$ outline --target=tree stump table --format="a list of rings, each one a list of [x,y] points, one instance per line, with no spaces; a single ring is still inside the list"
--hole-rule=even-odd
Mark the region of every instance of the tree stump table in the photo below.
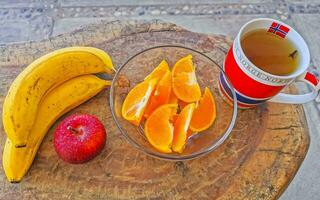
[[[30,170],[20,184],[12,184],[7,181],[1,164],[0,175],[0,199],[156,199],[276,199],[281,195],[295,175],[305,156],[309,145],[309,138],[307,126],[302,106],[277,104],[268,103],[254,109],[244,110],[239,111],[236,125],[230,136],[223,145],[216,150],[198,159],[182,162],[172,162],[160,160],[150,157],[134,149],[121,135],[112,118],[109,106],[109,89],[106,89],[95,97],[67,114],[76,113],[88,113],[98,116],[103,122],[107,130],[108,138],[106,147],[101,154],[90,162],[80,165],[73,165],[63,162],[56,154],[52,143],[53,131],[57,123],[50,129],[41,146]],[[56,49],[71,46],[92,46],[103,49],[110,54],[116,67],[120,66],[131,56],[146,48],[158,45],[173,44],[185,46],[198,50],[208,55],[221,65],[232,40],[225,36],[194,33],[172,24],[156,20],[154,21],[124,21],[104,22],[86,27],[74,32],[39,42],[30,42],[0,46],[0,100],[1,106],[10,84],[20,71],[35,59]],[[6,137],[1,122],[0,131],[0,139],[2,150]]]

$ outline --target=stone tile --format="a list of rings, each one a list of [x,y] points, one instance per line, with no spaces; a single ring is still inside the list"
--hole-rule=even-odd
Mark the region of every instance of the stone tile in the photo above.
[[[320,1],[318,0],[306,0],[308,1],[304,0],[284,0],[285,2],[290,3],[306,3],[304,4],[313,3],[320,3]]]
[[[277,4],[271,3],[265,3],[253,4],[235,4],[237,3],[229,4],[203,4],[185,5],[181,4],[165,5],[140,5],[130,6],[126,5],[122,6],[97,6],[93,4],[90,6],[82,6],[66,7],[62,7],[60,11],[60,17],[64,18],[79,17],[132,17],[148,15],[158,17],[156,16],[167,15],[173,16],[178,15],[190,15],[194,16],[199,15],[229,15],[233,14],[237,15],[244,14],[242,15],[253,14],[273,14],[277,12],[278,8]]]
[[[25,41],[29,39],[30,31],[30,29],[29,24],[27,20],[9,20],[7,21],[0,21],[0,43],[7,43],[21,41]]]
[[[25,20],[29,20],[44,13],[49,13],[49,9],[52,9],[50,8],[41,7],[35,8],[25,8],[27,7],[21,8],[10,8],[12,9],[2,8],[0,5],[0,21],[7,20],[17,20],[21,19]]]
[[[83,6],[93,6],[91,5],[100,6],[112,6],[131,5],[135,5],[133,6],[140,5],[166,5],[187,4],[222,4],[235,3],[239,4],[244,3],[261,3],[261,0],[240,0],[242,1],[236,0],[214,0],[216,1],[208,0],[174,0],[176,1],[168,0],[147,0],[149,1],[141,0],[121,0],[123,1],[113,0],[106,1],[100,0],[95,0],[91,1],[85,0],[61,0],[61,6],[66,7]],[[274,2],[271,0],[267,0],[263,2]]]
[[[319,58],[320,52],[320,36],[319,32],[320,28],[320,23],[319,18],[320,20],[320,14],[294,14],[293,16],[292,14],[292,19],[294,26],[296,29],[302,36],[305,40],[309,47],[310,52],[312,61],[312,63],[320,69],[320,56]]]
[[[320,1],[300,1],[302,2],[289,3],[289,9],[291,13],[320,13]]]
[[[43,1],[25,0],[1,0],[0,3],[0,8],[22,8],[39,7],[44,7],[42,6],[46,5],[50,6],[51,4],[55,4],[59,1],[57,0],[47,0]]]
[[[30,34],[30,40],[40,40],[48,38],[51,36],[53,27],[53,20],[52,18],[45,15],[40,15],[35,17],[30,20],[30,32],[33,34]]]

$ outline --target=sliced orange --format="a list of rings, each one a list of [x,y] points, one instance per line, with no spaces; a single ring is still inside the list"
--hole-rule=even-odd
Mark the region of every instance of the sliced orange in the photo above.
[[[193,131],[198,132],[203,131],[210,127],[213,123],[216,118],[216,109],[215,102],[213,96],[208,87],[206,87],[203,96],[198,103],[193,113],[193,114],[190,125],[190,129]]]
[[[171,91],[168,103],[173,104],[177,104],[178,103],[178,99],[175,95],[172,89]]]
[[[157,108],[162,105],[167,104],[169,100],[171,91],[171,73],[169,69],[162,78],[161,78],[156,87],[156,89],[152,96],[151,96],[150,100],[147,105],[144,115],[147,117]]]
[[[165,75],[168,70],[170,70],[168,64],[165,60],[162,60],[158,66],[147,76],[146,76],[144,80],[150,80],[154,78],[158,78],[159,80]]]
[[[176,62],[176,63],[173,68],[172,73],[172,82],[173,90],[176,96],[181,100],[188,103],[198,101],[201,97],[201,90],[196,78],[195,69],[192,59],[192,55],[189,55],[185,57]]]
[[[126,97],[122,106],[122,116],[127,120],[133,124],[137,126],[139,125],[141,121],[147,104],[150,97],[153,92],[158,81],[158,80],[159,79],[155,78],[153,79],[144,81],[138,84],[132,89],[131,90]]]
[[[171,118],[172,123],[175,124],[176,121],[178,117],[178,114],[174,114]]]
[[[190,103],[192,104],[189,104],[185,107],[183,109],[178,116],[174,124],[174,133],[172,146],[172,150],[175,152],[182,153],[186,144],[188,138],[187,137],[189,126],[192,116],[194,108],[195,108],[195,103]]]
[[[189,128],[187,132],[187,139],[193,135],[193,131]]]
[[[181,110],[186,106],[189,104],[181,100],[179,100],[178,103],[179,107]]]
[[[144,130],[147,138],[151,145],[158,150],[165,153],[169,153],[173,151],[171,149],[173,137],[173,125],[170,120],[171,120],[172,116],[176,114],[177,108],[177,104],[166,104],[157,108],[149,117],[146,121]]]

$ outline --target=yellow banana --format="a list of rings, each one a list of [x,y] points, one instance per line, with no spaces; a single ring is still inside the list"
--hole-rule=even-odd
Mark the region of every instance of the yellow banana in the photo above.
[[[42,141],[48,130],[59,117],[94,96],[112,82],[100,79],[94,75],[83,75],[67,81],[58,86],[52,90],[45,96],[43,98],[39,106],[34,125],[32,128],[25,147],[16,148],[9,138],[7,138],[3,153],[3,167],[8,180],[11,182],[19,182],[30,168],[38,149]]]
[[[111,59],[108,54],[101,50],[91,47],[68,47],[53,52],[43,56],[33,62],[19,74],[12,84],[5,99],[3,107],[3,123],[5,131],[10,140],[17,147],[21,147],[25,146],[36,116],[41,98],[53,88],[62,83],[74,77],[87,74],[106,73],[110,73],[114,70]]]

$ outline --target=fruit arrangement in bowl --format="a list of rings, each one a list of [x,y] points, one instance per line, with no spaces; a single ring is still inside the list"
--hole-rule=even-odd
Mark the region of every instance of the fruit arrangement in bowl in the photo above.
[[[132,88],[126,97],[122,106],[122,116],[131,123],[138,126],[145,120],[144,127],[145,136],[152,146],[161,152],[168,153],[175,152],[182,153],[188,140],[191,136],[207,129],[212,125],[216,117],[215,101],[208,87],[205,88],[203,96],[201,98],[201,90],[196,78],[195,67],[192,60],[192,54],[182,58],[175,63],[171,71],[167,63],[164,59],[143,81]]]
[[[110,98],[110,107],[117,126],[128,141],[139,150],[153,157],[169,160],[184,160],[196,158],[217,148],[229,135],[234,125],[237,113],[235,100],[228,104],[220,94],[219,81],[219,74],[224,73],[222,69],[214,60],[198,51],[185,47],[168,45],[149,48],[136,54],[118,69],[111,85]],[[236,95],[230,83],[232,95]]]

